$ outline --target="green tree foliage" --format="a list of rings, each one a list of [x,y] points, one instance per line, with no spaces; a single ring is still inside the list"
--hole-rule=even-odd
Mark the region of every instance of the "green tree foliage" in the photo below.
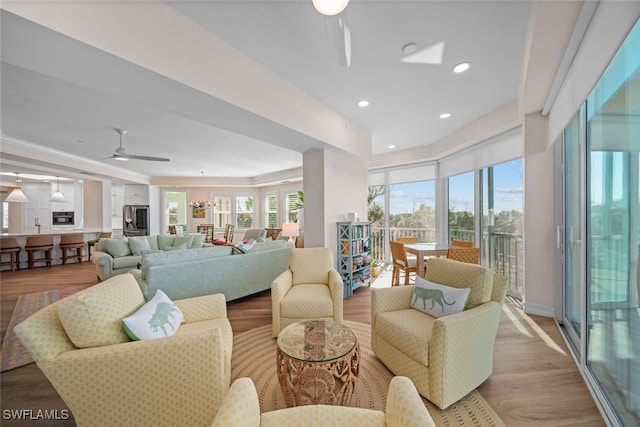
[[[371,222],[374,227],[384,227],[384,214],[385,216],[384,208],[378,203],[376,201],[377,198],[384,195],[384,186],[369,186],[368,189],[368,195],[367,199],[368,205],[368,221]]]

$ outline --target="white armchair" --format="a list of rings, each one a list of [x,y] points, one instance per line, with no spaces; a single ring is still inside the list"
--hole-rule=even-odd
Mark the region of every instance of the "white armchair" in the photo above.
[[[145,302],[136,280],[129,274],[118,275],[48,306],[28,318],[14,328],[15,333],[70,409],[78,426],[117,425],[178,425],[207,426],[213,420],[228,390],[230,382],[230,363],[233,341],[232,331],[227,315],[224,295],[219,294],[174,301],[184,316],[184,322],[173,336],[141,341],[130,341],[122,328],[121,319],[136,311]],[[71,325],[65,323],[64,314],[73,313]]]
[[[333,258],[331,250],[327,248],[292,248],[290,255],[290,267],[273,281],[271,288],[272,310],[272,332],[274,337],[278,336],[281,330],[290,324],[307,319],[321,319],[332,320],[338,323],[343,323],[343,284],[341,276],[333,266]]]
[[[282,427],[303,425],[317,427],[354,426],[379,427],[406,427],[410,426],[435,427],[434,422],[411,381],[405,377],[394,377],[389,386],[385,412],[376,410],[343,406],[321,405],[308,405],[294,407],[267,412],[260,414],[259,399],[254,385],[250,378],[238,378],[232,385],[211,427],[247,427],[251,426],[272,427]]]
[[[431,259],[426,274],[426,280],[451,287],[471,289],[467,309],[458,313],[436,318],[410,306],[415,285],[387,288],[372,288],[371,299],[371,342],[374,353],[394,374],[410,377],[419,393],[444,410],[476,388],[491,375],[493,367],[493,350],[507,287],[507,278],[481,266],[442,258]]]

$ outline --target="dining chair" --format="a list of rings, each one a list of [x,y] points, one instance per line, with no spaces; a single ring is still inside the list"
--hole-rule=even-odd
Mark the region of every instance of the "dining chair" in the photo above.
[[[223,245],[227,243],[231,243],[233,241],[234,227],[236,227],[232,224],[226,224],[223,236],[223,238],[214,239],[213,242],[214,245]]]
[[[396,286],[399,285],[400,277],[400,270],[404,271],[404,278],[405,276],[404,284],[409,285],[410,273],[417,273],[417,262],[416,257],[408,258],[404,248],[404,244],[397,241],[389,241],[393,263],[392,278],[392,286]]]
[[[395,241],[404,244],[414,244],[418,243],[418,238],[416,237],[397,237],[396,236]]]
[[[473,242],[461,240],[457,240],[453,239],[452,241],[451,239],[451,246],[454,247],[462,247],[469,248],[473,247]]]
[[[447,258],[463,262],[475,264],[480,264],[480,248],[474,247],[450,247],[447,252]]]

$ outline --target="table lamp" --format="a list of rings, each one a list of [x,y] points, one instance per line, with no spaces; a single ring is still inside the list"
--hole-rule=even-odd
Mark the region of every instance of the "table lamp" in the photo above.
[[[299,235],[298,228],[298,223],[282,223],[282,229],[281,234],[285,237],[289,237],[288,242],[287,240],[286,246],[290,248],[294,248],[295,244],[294,237],[297,237]]]

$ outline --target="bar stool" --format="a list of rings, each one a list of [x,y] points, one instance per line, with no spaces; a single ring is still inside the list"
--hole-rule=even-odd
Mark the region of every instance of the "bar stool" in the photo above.
[[[84,244],[84,235],[81,233],[69,233],[61,235],[60,246],[62,253],[62,264],[65,265],[68,259],[76,258],[79,263],[83,262],[82,261]]]
[[[46,236],[28,236],[26,242],[25,248],[28,254],[28,268],[32,269],[35,262],[46,262],[46,265],[50,267],[52,263],[53,236],[48,235]],[[36,258],[35,256],[37,252],[44,252],[44,258]]]
[[[102,238],[110,238],[112,234],[112,232],[102,232],[97,239],[90,240],[87,242],[88,252],[88,258],[90,261],[91,255],[91,251],[92,249],[98,241]]]
[[[0,238],[0,266],[10,265],[12,272],[19,268],[19,257],[21,249],[17,242],[16,238],[10,237]],[[1,258],[3,254],[7,254],[11,257],[9,261],[2,262]]]

